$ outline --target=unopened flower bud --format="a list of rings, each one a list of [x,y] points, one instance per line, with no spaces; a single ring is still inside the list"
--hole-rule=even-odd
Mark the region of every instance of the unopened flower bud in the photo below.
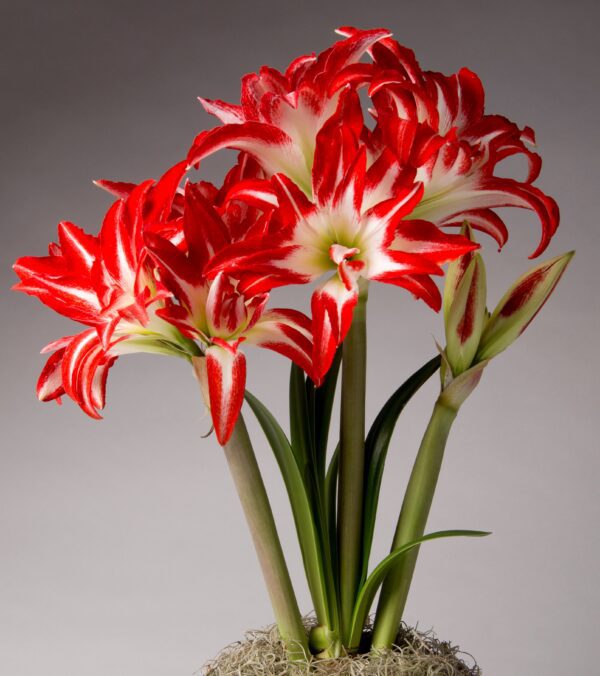
[[[506,293],[493,312],[484,329],[477,354],[477,361],[489,359],[500,353],[516,340],[523,332],[539,311],[553,291],[574,254],[572,251],[539,264],[517,280]]]
[[[445,321],[446,337],[446,355],[455,376],[469,369],[476,355],[480,339],[486,320],[486,280],[485,267],[480,254],[474,254],[455,291],[453,299]]]

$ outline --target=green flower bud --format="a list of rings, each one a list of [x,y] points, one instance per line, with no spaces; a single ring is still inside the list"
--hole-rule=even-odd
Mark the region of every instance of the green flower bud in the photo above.
[[[477,361],[488,360],[500,353],[516,340],[523,332],[536,315],[552,293],[575,252],[572,251],[539,264],[517,280],[506,293],[493,312],[484,329],[477,354]]]
[[[474,360],[487,317],[486,308],[486,275],[483,260],[479,254],[472,254],[470,262],[458,284],[453,295],[453,299],[445,319],[446,343],[446,355],[455,377],[470,368]]]
[[[446,322],[456,291],[465,272],[473,258],[475,252],[470,252],[453,261],[449,264],[445,278],[443,297],[443,305],[444,321]],[[466,220],[461,229],[460,234],[475,242],[473,231]]]

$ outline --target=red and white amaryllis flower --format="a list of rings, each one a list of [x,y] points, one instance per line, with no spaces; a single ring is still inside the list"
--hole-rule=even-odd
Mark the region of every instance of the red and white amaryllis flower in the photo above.
[[[229,202],[219,210],[208,196],[207,186],[188,183],[185,190],[183,217],[183,229],[186,246],[184,252],[167,239],[153,232],[146,235],[148,249],[157,264],[159,276],[174,298],[156,314],[174,326],[187,338],[201,342],[203,356],[193,361],[205,392],[219,443],[224,444],[231,434],[243,402],[246,378],[246,360],[239,348],[242,343],[258,345],[287,356],[312,376],[312,329],[310,319],[300,312],[292,309],[266,309],[268,294],[264,289],[270,286],[263,274],[234,275],[225,270],[210,279],[205,276],[206,266],[213,256],[234,241],[240,232],[240,218],[248,216],[242,207]],[[259,217],[247,231],[260,239],[266,221]]]
[[[58,400],[64,394],[72,398],[91,417],[100,418],[99,410],[104,407],[106,378],[110,367],[119,355],[134,352],[151,352],[191,357],[194,353],[190,341],[171,325],[157,316],[157,309],[164,305],[167,292],[158,285],[143,246],[143,229],[159,222],[170,213],[174,192],[185,168],[182,163],[170,170],[159,182],[148,181],[133,188],[128,196],[115,202],[108,212],[98,236],[90,235],[71,223],[63,222],[58,225],[58,243],[50,243],[48,256],[19,258],[13,266],[21,281],[14,288],[39,298],[43,303],[63,315],[91,327],[83,332],[54,341],[41,351],[52,352],[39,378],[37,392],[41,401]]]
[[[384,29],[357,31],[350,37],[340,41],[318,55],[301,56],[293,61],[284,73],[267,66],[262,67],[259,72],[246,75],[242,80],[240,106],[217,100],[200,99],[205,109],[220,119],[223,125],[212,130],[202,132],[197,136],[188,156],[189,163],[195,164],[208,155],[222,148],[232,148],[247,152],[256,157],[268,175],[283,173],[291,178],[303,189],[310,193],[311,176],[317,133],[337,108],[340,91],[369,79],[371,64],[360,63],[361,58],[377,41],[389,36],[390,32]]]
[[[229,199],[244,199],[268,212],[273,211],[268,229],[259,237],[248,237],[217,254],[209,265],[212,274],[234,269],[265,277],[273,285],[309,282],[327,273],[333,273],[312,295],[312,306],[314,339],[313,366],[317,381],[327,372],[336,348],[343,340],[351,324],[353,309],[358,300],[360,279],[385,282],[406,288],[436,309],[440,308],[440,294],[429,275],[443,275],[440,265],[478,247],[465,237],[445,233],[427,221],[406,218],[420,201],[423,189],[421,183],[401,185],[387,180],[390,174],[397,175],[397,160],[390,153],[367,168],[367,152],[356,136],[362,130],[362,122],[352,123],[356,116],[347,111],[360,106],[356,93],[349,91],[346,111],[338,122],[332,118],[319,134],[312,174],[312,200],[285,174],[276,174],[271,181],[242,181],[231,189]]]
[[[264,175],[250,158],[244,156],[230,172],[221,191],[207,182],[186,185],[185,191],[177,189],[186,165],[179,163],[156,184],[150,180],[140,185],[100,181],[101,186],[122,197],[110,208],[97,238],[66,222],[59,225],[59,243],[50,245],[49,256],[19,258],[14,267],[21,280],[14,288],[33,295],[58,312],[91,327],[85,332],[53,342],[43,350],[53,352],[38,381],[38,397],[45,402],[68,394],[91,416],[97,418],[104,405],[107,371],[119,355],[132,352],[153,352],[184,357],[190,360],[203,359],[209,407],[219,443],[227,442],[240,411],[245,387],[245,357],[239,349],[241,342],[263,346],[290,357],[311,375],[312,336],[310,319],[295,310],[265,308],[270,286],[260,274],[235,277],[225,272],[210,281],[204,277],[203,270],[212,255],[241,236],[262,233],[267,219],[261,211],[242,202],[221,201],[237,180]]]
[[[405,172],[412,171],[416,180],[422,182],[424,187],[422,200],[413,213],[413,217],[430,220],[439,225],[461,225],[466,218],[472,226],[493,236],[502,248],[508,236],[505,224],[492,208],[512,206],[534,210],[542,224],[542,238],[532,257],[540,255],[547,246],[559,223],[559,212],[555,201],[533,185],[541,170],[541,157],[531,149],[535,141],[534,131],[528,127],[521,129],[503,116],[484,114],[484,89],[477,75],[466,68],[451,76],[422,70],[411,51],[389,38],[384,38],[370,48],[374,63],[369,88],[377,123],[370,140],[374,157],[390,151],[394,152]],[[496,176],[495,171],[499,162],[512,155],[523,155],[528,165],[527,177],[522,181]],[[361,31],[345,27],[342,32],[350,36],[360,35]]]
[[[412,51],[393,40],[386,29],[363,30],[343,26],[338,32],[347,37],[318,56],[301,57],[293,62],[284,74],[265,66],[258,73],[243,77],[241,106],[201,99],[206,109],[225,124],[197,136],[187,158],[193,164],[220,148],[236,148],[254,155],[269,177],[279,172],[289,177],[307,194],[311,195],[311,174],[317,135],[339,106],[342,92],[368,84],[376,125],[373,133],[365,127],[362,135],[369,148],[368,166],[384,153],[393,152],[399,161],[399,171],[424,185],[423,195],[412,216],[443,226],[460,225],[467,219],[474,228],[491,234],[502,248],[509,235],[506,226],[494,208],[513,206],[533,210],[542,223],[542,238],[532,257],[542,253],[558,226],[559,214],[556,202],[533,184],[540,172],[541,159],[532,149],[535,139],[533,130],[528,127],[521,129],[503,116],[484,113],[484,89],[477,75],[465,68],[450,76],[422,70]],[[529,167],[525,181],[496,176],[497,164],[511,155],[524,155]],[[366,52],[372,58],[371,64],[359,62]]]

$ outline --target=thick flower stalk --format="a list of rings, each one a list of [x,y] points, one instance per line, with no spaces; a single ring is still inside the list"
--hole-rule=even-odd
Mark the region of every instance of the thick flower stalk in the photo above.
[[[444,297],[446,347],[442,354],[442,388],[420,447],[407,487],[393,542],[392,551],[423,535],[435,491],[450,430],[460,408],[479,383],[484,370],[490,361],[515,341],[525,330],[549,298],[573,256],[573,251],[537,265],[513,284],[490,315],[486,307],[485,267],[479,253],[470,253],[453,263],[447,276]],[[373,647],[378,648],[389,648],[396,636],[410,587],[418,553],[416,548],[407,554],[383,584],[373,635]],[[464,234],[473,237],[469,225],[463,227]]]

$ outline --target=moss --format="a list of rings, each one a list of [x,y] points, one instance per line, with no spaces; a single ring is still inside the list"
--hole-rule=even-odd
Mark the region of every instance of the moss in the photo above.
[[[481,676],[481,670],[474,662],[473,658],[447,642],[438,640],[432,632],[421,632],[403,625],[393,649],[375,653],[367,653],[330,660],[320,660],[314,659],[301,665],[289,663],[275,626],[261,630],[249,632],[244,640],[228,646],[213,660],[205,665],[200,673],[206,676],[282,676],[288,674],[299,676],[305,675],[340,676],[373,676],[377,675],[396,676]]]

